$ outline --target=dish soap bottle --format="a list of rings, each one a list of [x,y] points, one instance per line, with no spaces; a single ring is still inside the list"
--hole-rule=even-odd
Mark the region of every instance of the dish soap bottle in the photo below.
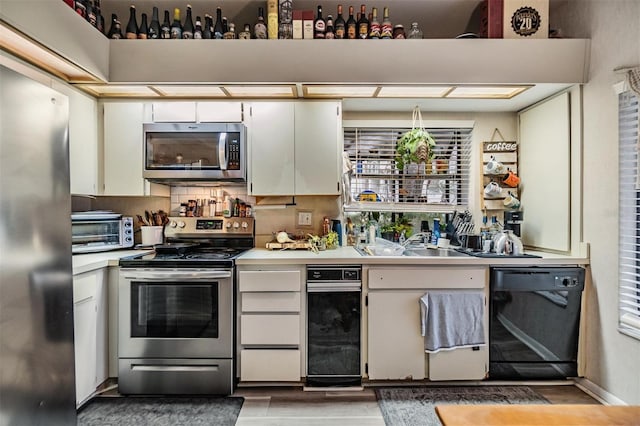
[[[433,229],[431,239],[431,244],[433,245],[437,245],[438,240],[440,237],[440,219],[436,218],[435,217],[434,222]]]

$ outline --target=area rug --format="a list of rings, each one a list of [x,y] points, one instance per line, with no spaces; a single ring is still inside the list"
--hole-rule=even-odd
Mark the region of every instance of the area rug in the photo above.
[[[523,386],[469,386],[465,387],[414,387],[392,388],[379,388],[375,390],[378,403],[384,418],[385,424],[391,426],[436,426],[441,424],[435,411],[435,405],[454,404],[548,404],[549,402],[529,387]]]
[[[167,426],[234,425],[240,412],[244,399],[240,397],[223,397],[215,398],[197,397],[173,398],[161,397],[112,397],[108,398],[96,398],[83,407],[78,414],[77,425],[82,426]]]

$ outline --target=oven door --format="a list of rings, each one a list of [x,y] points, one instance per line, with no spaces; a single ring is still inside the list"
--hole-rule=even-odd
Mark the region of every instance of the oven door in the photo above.
[[[233,325],[232,310],[233,291],[231,269],[133,269],[123,268],[120,273],[119,292],[119,343],[118,350],[119,358],[231,358]]]
[[[197,180],[223,180],[240,181],[245,179],[245,127],[240,123],[220,123],[198,124],[172,123],[144,124],[145,160],[143,177],[150,180],[162,181],[167,180],[171,181],[188,179]]]

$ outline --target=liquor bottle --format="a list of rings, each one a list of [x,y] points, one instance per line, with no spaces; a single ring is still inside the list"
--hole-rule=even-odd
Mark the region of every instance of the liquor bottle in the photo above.
[[[254,35],[256,39],[267,39],[267,27],[264,20],[264,10],[260,7],[258,10],[258,19],[254,27]]]
[[[97,17],[95,11],[94,5],[92,0],[89,0],[85,2],[86,10],[86,19],[92,26],[97,27]]]
[[[366,15],[366,7],[363,3],[361,6],[361,14],[359,19],[357,23],[357,38],[364,39],[368,38],[369,32],[369,21]]]
[[[216,10],[216,21],[214,26],[213,37],[215,39],[222,39],[223,37],[222,15],[222,12],[220,7],[219,6]]]
[[[335,39],[335,33],[332,15],[328,15],[325,35],[325,39]]]
[[[85,19],[86,19],[86,4],[85,0],[75,0],[74,7],[75,11],[81,16]]]
[[[180,9],[178,8],[174,8],[174,18],[173,22],[171,26],[171,39],[181,39],[182,37],[182,26],[180,20]]]
[[[136,16],[136,9],[134,5],[130,5],[130,17],[126,29],[125,37],[128,39],[137,39],[138,26]]]
[[[372,16],[370,20],[369,34],[369,38],[372,39],[379,39],[381,34],[380,33],[381,29],[380,24],[378,20],[377,13],[377,8],[373,6],[372,11]]]
[[[119,20],[118,19],[116,14],[112,14],[111,17],[111,24],[107,36],[110,39],[122,39],[123,37],[121,30],[121,24]]]
[[[389,17],[389,9],[388,7],[384,7],[383,12],[383,19],[381,27],[380,36],[383,39],[391,39],[392,37],[393,27],[391,21]]]
[[[349,16],[348,18],[345,26],[346,36],[345,38],[350,39],[356,39],[357,37],[357,24],[354,18],[353,12],[354,10],[353,6],[349,6]]]
[[[224,38],[227,39],[235,39],[236,37],[235,28],[235,24],[233,23],[228,23],[228,27],[224,33]],[[227,24],[223,24],[223,28],[225,25]]]
[[[148,38],[151,39],[156,39],[160,38],[160,26],[158,13],[158,9],[157,7],[153,7],[152,12],[152,17],[150,25],[148,31]],[[168,21],[168,16],[167,19]]]
[[[171,28],[169,11],[168,10],[164,10],[164,20],[160,28],[160,38],[163,39],[170,39],[171,37]]]
[[[203,33],[201,20],[200,16],[196,16],[196,20],[195,29],[193,34],[193,38],[196,39],[202,39],[203,37]]]
[[[74,8],[75,1],[73,0],[63,0],[69,7]]]
[[[194,27],[192,18],[192,14],[191,5],[187,5],[187,10],[186,14],[185,21],[182,31],[182,39],[193,39],[194,35]]]
[[[202,31],[202,38],[205,39],[211,39],[213,36],[213,24],[211,16],[207,14],[205,14],[205,22],[204,27]]]
[[[322,15],[322,8],[319,4],[317,7],[317,13],[316,18],[314,22],[314,39],[324,39],[326,30],[326,23]]]
[[[243,31],[241,31],[238,35],[238,39],[251,39],[251,29],[250,24],[246,23],[245,22]]]
[[[102,33],[104,33],[105,29],[105,21],[104,17],[101,12],[101,7],[100,0],[94,0],[94,7],[97,19],[97,23],[96,28]]]
[[[345,37],[345,23],[344,19],[342,15],[343,12],[341,3],[337,7],[337,12],[338,12],[334,25],[335,38],[338,39],[344,39]]]
[[[419,29],[418,24],[417,22],[413,22],[409,31],[408,38],[411,39],[421,39],[423,38],[423,34],[422,30]]]
[[[269,39],[278,39],[278,0],[267,0],[267,33]]]
[[[147,14],[142,12],[141,17],[141,23],[140,27],[138,31],[138,39],[147,39],[148,37],[148,29]]]

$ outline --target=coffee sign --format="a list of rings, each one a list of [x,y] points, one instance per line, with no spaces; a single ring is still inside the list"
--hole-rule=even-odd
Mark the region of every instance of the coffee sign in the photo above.
[[[486,153],[517,152],[517,141],[491,141],[489,142],[484,142],[484,147],[483,151]]]

